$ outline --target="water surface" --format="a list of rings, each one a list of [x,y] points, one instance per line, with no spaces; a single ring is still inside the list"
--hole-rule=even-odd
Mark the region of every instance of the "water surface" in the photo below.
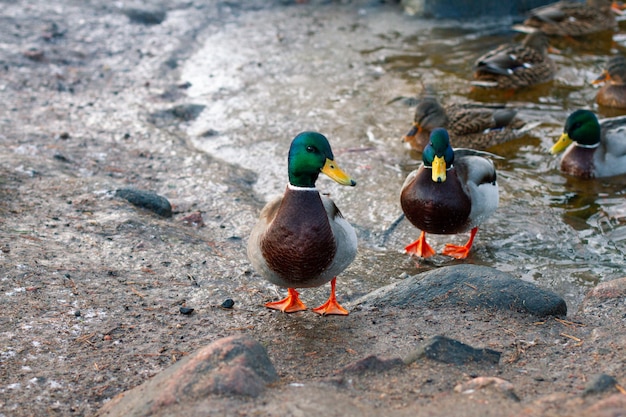
[[[496,160],[500,187],[500,208],[481,228],[468,262],[492,266],[559,292],[570,301],[578,302],[588,286],[626,275],[623,261],[626,244],[625,177],[586,182],[563,176],[558,170],[558,159],[547,152],[561,131],[564,120],[574,108],[591,108],[603,117],[617,115],[608,109],[598,109],[594,102],[596,90],[590,83],[600,72],[608,56],[623,48],[625,39],[616,34],[614,44],[607,36],[581,42],[560,41],[555,44],[563,53],[554,57],[560,70],[553,82],[511,96],[473,91],[469,83],[473,61],[488,49],[522,37],[510,30],[510,22],[455,22],[423,20],[405,15],[394,6],[364,7],[332,5],[320,6],[301,5],[248,12],[224,22],[221,31],[207,35],[202,48],[185,65],[181,79],[192,83],[189,93],[193,101],[208,106],[188,131],[198,148],[228,162],[239,164],[259,174],[254,190],[265,201],[282,192],[286,183],[286,154],[291,139],[302,130],[318,130],[329,138],[338,163],[359,182],[356,188],[342,187],[323,177],[317,186],[331,194],[344,214],[358,229],[362,255],[347,273],[347,286],[368,280],[373,287],[417,270],[414,262],[402,254],[403,248],[420,234],[407,220],[400,221],[399,190],[407,174],[418,165],[419,154],[408,151],[400,139],[410,126],[414,108],[412,99],[420,94],[425,85],[435,89],[442,103],[471,100],[509,105],[518,108],[521,118],[539,124],[525,137],[490,150],[504,158]],[[438,250],[447,242],[463,243],[468,236],[430,236],[429,241]],[[420,265],[424,268],[458,262],[439,256]]]

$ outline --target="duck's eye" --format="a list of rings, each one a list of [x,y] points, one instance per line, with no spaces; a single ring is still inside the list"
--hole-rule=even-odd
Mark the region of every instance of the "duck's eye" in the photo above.
[[[309,146],[306,147],[306,151],[310,153],[314,152],[315,150],[315,148],[314,147],[309,145]]]

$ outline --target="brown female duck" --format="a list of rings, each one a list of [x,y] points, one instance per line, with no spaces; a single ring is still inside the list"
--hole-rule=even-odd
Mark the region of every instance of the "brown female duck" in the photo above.
[[[489,52],[477,59],[475,66],[474,77],[477,80],[471,83],[476,86],[506,90],[512,90],[524,87],[528,87],[549,81],[553,78],[556,71],[555,64],[547,54],[549,45],[547,36],[541,32],[535,32],[527,35],[521,44],[503,45],[494,50]]]
[[[613,31],[617,29],[615,14],[622,11],[610,0],[587,0],[586,3],[571,1],[561,1],[533,9],[529,13],[529,17],[520,25],[513,27],[521,31],[526,32],[538,30],[548,35],[555,36],[581,36],[604,31]]]
[[[609,107],[626,109],[626,58],[621,55],[614,55],[608,62],[604,71],[597,79],[593,81],[593,84],[605,83],[599,90],[596,96],[596,102],[601,105]]]
[[[289,313],[307,309],[295,288],[317,287],[331,281],[331,293],[327,302],[312,311],[324,315],[332,314],[347,315],[348,311],[337,303],[335,293],[336,276],[344,270],[354,260],[357,249],[356,233],[330,198],[321,195],[315,186],[320,171],[342,185],[357,185],[335,164],[333,153],[326,137],[316,132],[303,132],[295,137],[289,150],[288,163],[289,182],[284,195],[268,203],[262,210],[259,220],[252,230],[248,245],[248,256],[255,269],[267,280],[277,285],[288,288],[288,296],[282,300],[265,304],[269,308]]]
[[[431,132],[436,128],[443,128],[447,129],[454,143],[459,147],[475,149],[484,149],[517,138],[524,133],[524,122],[516,117],[516,110],[499,106],[490,106],[478,104],[454,104],[443,107],[434,97],[424,97],[418,104],[415,111],[413,127],[404,137],[404,141],[410,144],[412,148],[421,151],[429,142]]]

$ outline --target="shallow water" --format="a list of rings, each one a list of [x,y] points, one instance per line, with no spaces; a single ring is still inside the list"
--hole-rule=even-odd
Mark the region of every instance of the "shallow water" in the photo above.
[[[363,256],[356,267],[366,271],[371,267],[386,274],[379,283],[415,271],[414,263],[401,254],[404,246],[416,238],[419,232],[405,220],[394,224],[400,214],[399,191],[406,174],[417,165],[419,155],[406,149],[400,138],[410,127],[414,111],[410,98],[418,96],[424,86],[434,87],[443,103],[472,100],[508,104],[519,109],[522,119],[540,124],[525,137],[490,150],[504,158],[496,160],[500,186],[500,208],[481,228],[468,262],[493,266],[557,291],[570,300],[579,301],[585,288],[626,274],[623,259],[626,246],[626,207],[624,185],[626,177],[597,181],[581,181],[565,177],[558,170],[558,159],[548,152],[570,110],[591,107],[604,117],[617,114],[606,109],[598,109],[594,102],[596,89],[588,82],[599,75],[607,56],[626,45],[626,40],[617,34],[615,46],[606,37],[580,43],[556,42],[563,54],[554,57],[560,70],[553,82],[509,97],[470,90],[472,61],[487,50],[521,36],[510,31],[510,22],[465,23],[425,20],[407,16],[393,6],[362,7],[330,5],[318,7],[299,5],[244,13],[224,21],[221,31],[207,35],[203,48],[184,65],[181,80],[191,82],[189,94],[194,102],[208,106],[188,130],[198,148],[228,162],[239,164],[259,174],[255,190],[265,201],[282,192],[286,183],[286,155],[291,139],[302,130],[318,130],[329,138],[339,165],[359,182],[356,188],[342,187],[323,177],[317,186],[332,195],[344,215],[357,227]],[[430,236],[429,241],[438,251],[445,242],[464,243],[466,236]],[[456,262],[440,255],[425,263],[425,267]]]

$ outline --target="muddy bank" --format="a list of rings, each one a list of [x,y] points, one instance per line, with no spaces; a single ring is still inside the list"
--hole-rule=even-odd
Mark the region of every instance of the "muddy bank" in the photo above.
[[[393,415],[462,414],[472,407],[477,415],[500,415],[502,408],[529,414],[550,410],[555,415],[575,414],[595,405],[601,410],[611,391],[582,397],[587,382],[600,371],[624,383],[623,298],[599,296],[574,307],[562,321],[509,312],[442,307],[353,309],[350,316],[321,318],[309,312],[287,316],[263,309],[262,304],[278,295],[276,288],[257,277],[245,256],[246,238],[265,200],[257,194],[255,172],[197,151],[184,131],[196,112],[186,94],[189,87],[180,77],[180,66],[202,43],[202,39],[239,15],[267,7],[309,7],[275,2],[170,2],[166,5],[139,3],[131,9],[91,2],[45,2],[36,0],[3,4],[1,48],[0,189],[1,268],[0,297],[4,306],[0,315],[0,413],[7,416],[48,415],[92,415],[115,396],[141,384],[188,355],[224,337],[244,335],[262,343],[280,379],[257,398],[210,396],[198,404],[188,404],[200,415],[207,410],[242,414],[285,415],[324,409],[330,414]],[[404,357],[425,340],[444,333],[470,345],[502,352],[499,364],[458,366],[426,361],[378,372],[341,376],[336,372],[372,354],[384,358]],[[338,295],[348,302],[407,276],[389,273],[384,265],[397,264],[410,271],[414,262],[397,252],[364,247],[342,280]],[[133,188],[155,192],[171,202],[172,217],[159,216],[116,195],[117,190]],[[481,376],[496,376],[511,383],[519,401],[487,390],[473,396],[454,391],[455,386]],[[305,300],[320,304],[327,296],[328,288],[306,290]],[[319,5],[329,12],[363,5],[349,3]],[[235,301],[233,309],[220,307],[229,298]],[[191,314],[181,314],[181,307],[194,308]]]

